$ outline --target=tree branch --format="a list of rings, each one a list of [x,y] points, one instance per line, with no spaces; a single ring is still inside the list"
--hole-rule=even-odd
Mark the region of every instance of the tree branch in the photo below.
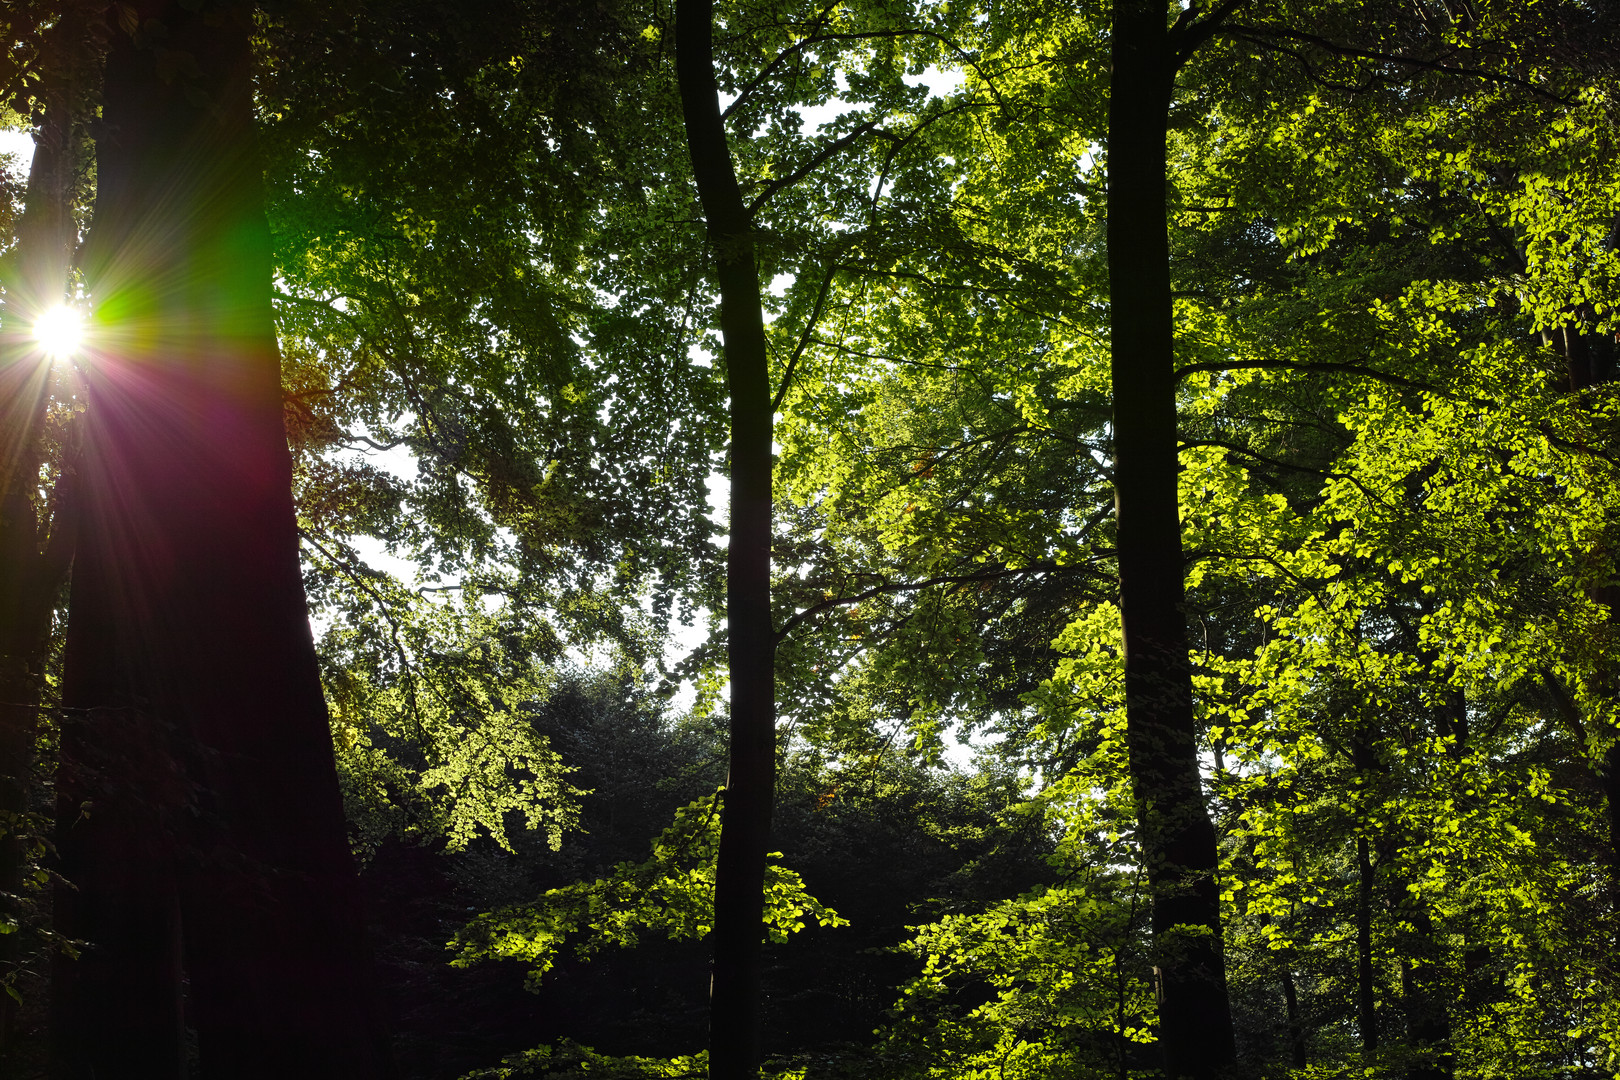
[[[1384,501],[1370,491],[1354,475],[1297,465],[1271,458],[1236,444],[1210,439],[1180,441],[1180,448],[1191,448],[1206,446],[1221,448],[1253,459],[1263,464],[1277,468],[1316,475],[1329,479],[1336,479],[1348,481],[1370,499],[1379,502]]]
[[[820,319],[837,270],[837,263],[830,263],[813,309],[797,345],[785,368],[780,387],[772,402],[772,416],[780,410],[791,383],[798,362],[813,337],[815,328]]]
[[[1194,0],[1177,18],[1169,33],[1174,71],[1178,71],[1185,66],[1195,52],[1215,34],[1230,15],[1245,4],[1248,0],[1227,0],[1202,19],[1198,18],[1202,5],[1198,0]]]
[[[838,607],[852,605],[880,595],[921,590],[935,586],[1000,580],[1012,577],[1050,573],[1058,568],[1054,565],[1038,565],[1024,568],[1012,568],[976,574],[945,575],[914,582],[886,583],[850,596],[833,598],[805,609],[792,616],[776,633],[777,642],[781,641],[799,624],[825,611]]]
[[[772,196],[802,179],[821,165],[829,158],[877,126],[879,121],[873,120],[862,124],[847,134],[825,145],[800,168],[772,182],[747,205],[747,214],[751,220]]]
[[[1175,377],[1178,382],[1188,375],[1199,372],[1218,372],[1247,369],[1313,371],[1337,371],[1360,375],[1404,388],[1432,392],[1439,392],[1433,386],[1358,364],[1337,362],[1298,362],[1255,360],[1251,361],[1221,361],[1201,362],[1184,365],[1176,369]]]
[[[905,37],[924,37],[938,41],[952,51],[963,65],[973,70],[997,98],[998,103],[1002,103],[993,81],[985,75],[974,58],[945,35],[929,30],[913,29],[908,30],[872,31],[842,34],[818,34],[804,38],[785,49],[741,89],[735,99],[720,115],[723,121],[778,67],[792,54],[810,45],[839,41],[853,41],[873,39],[891,39]]]
[[[413,668],[398,635],[399,627],[386,599],[375,589],[351,563],[330,551],[307,530],[300,526],[297,530],[298,535],[326,558],[328,562],[371,597],[378,607],[389,628],[389,636],[402,666],[401,676],[407,676]],[[406,682],[410,710],[420,730],[422,726],[413,683],[407,677]]]
[[[1488,70],[1451,65],[1440,59],[1433,60],[1360,48],[1287,27],[1227,23],[1214,29],[1215,33],[1245,38],[1258,44],[1273,44],[1267,39],[1282,39],[1305,43],[1337,56],[1397,64],[1454,75],[1460,75],[1496,83],[1516,86],[1557,104],[1573,106],[1576,102],[1547,91],[1525,79]]]

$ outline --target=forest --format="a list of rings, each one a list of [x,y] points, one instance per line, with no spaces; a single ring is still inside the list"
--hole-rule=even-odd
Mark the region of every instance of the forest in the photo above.
[[[1578,0],[4,0],[0,114],[0,342],[0,1076],[29,1080],[1349,1080],[1598,1080],[1620,1071],[1620,4]]]

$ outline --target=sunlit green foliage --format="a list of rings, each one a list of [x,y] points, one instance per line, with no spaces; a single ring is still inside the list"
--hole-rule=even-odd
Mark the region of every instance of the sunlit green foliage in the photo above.
[[[1357,5],[1251,0],[1180,74],[1169,149],[1185,568],[1188,624],[1209,803],[1221,836],[1227,953],[1245,1069],[1253,1076],[1574,1077],[1612,1073],[1620,1046],[1610,774],[1620,733],[1617,283],[1616,43],[1596,4],[1503,0]],[[412,2],[262,5],[260,92],[287,402],[306,574],[356,851],[376,860],[395,839],[443,849],[485,915],[447,901],[430,948],[454,932],[458,965],[507,958],[555,981],[585,960],[708,932],[717,799],[689,801],[636,861],[671,806],[716,783],[708,734],[673,753],[720,701],[722,563],[706,487],[726,469],[713,294],[672,83],[667,5]],[[893,1009],[880,1033],[844,1032],[781,1074],[962,1078],[1147,1076],[1156,1068],[1154,970],[1127,777],[1113,503],[1105,257],[1108,63],[1106,5],[732,2],[717,7],[717,66],[744,196],[756,218],[778,408],[775,582],[784,793],[766,908],[783,966],[832,932],[857,935],[875,960],[833,988],[794,987],[793,1008],[842,996]],[[600,1053],[564,1041],[479,1076],[702,1076],[704,1056]],[[608,806],[634,784],[636,836],[578,838],[594,784]],[[811,870],[852,893],[866,878],[906,885],[845,927]],[[560,702],[655,748],[631,766],[600,727],[553,723]],[[980,740],[974,778],[929,779],[957,732]],[[683,664],[668,642],[670,624],[709,618],[710,635]],[[697,683],[696,707],[676,727],[670,675]],[[570,671],[608,666],[621,682],[581,692]],[[0,253],[14,231],[14,182],[0,190]]]
[[[623,244],[645,194],[643,166],[669,145],[627,136],[647,107],[634,82],[648,72],[628,10],[612,5],[486,4],[475,14],[429,0],[407,5],[308,6],[267,13],[264,94],[270,216],[279,251],[280,322],[309,586],[320,625],[341,766],[363,849],[394,833],[461,847],[480,834],[506,846],[515,821],[558,838],[573,818],[565,769],[528,726],[527,711],[545,696],[551,669],[569,649],[615,651],[632,663],[653,663],[677,594],[687,612],[716,564],[703,484],[711,462],[716,395],[705,370],[680,361],[667,371],[642,362],[681,336],[680,287],[653,275],[627,286],[599,241]]]
[[[1614,169],[1608,76],[1576,74],[1549,58],[1596,42],[1572,11],[1563,22],[1492,4],[1466,24],[1353,26],[1330,15],[1310,29],[1392,54],[1450,47],[1483,70],[1460,78],[1266,35],[1266,27],[1300,27],[1305,8],[1256,10],[1197,62],[1172,140],[1184,509],[1195,667],[1229,865],[1230,948],[1252,1066],[1287,1060],[1295,1030],[1310,1063],[1356,1055],[1356,838],[1368,845],[1375,1008],[1384,1035],[1374,1068],[1400,1071],[1424,1060],[1481,1075],[1552,1075],[1607,1054],[1611,988],[1602,966],[1607,830],[1595,778],[1614,735],[1610,623],[1600,592],[1614,581],[1611,382],[1571,392],[1561,372],[1566,333],[1608,355]],[[908,233],[910,260],[839,288],[798,385],[825,370],[825,381],[784,419],[784,475],[802,511],[788,519],[847,566],[865,564],[835,592],[997,566],[997,581],[881,592],[828,619],[838,632],[790,654],[808,680],[835,655],[814,735],[857,744],[880,718],[903,716],[925,742],[947,719],[985,725],[1049,784],[1084,775],[1120,693],[1107,592],[1040,571],[1022,596],[1002,584],[1045,562],[1106,568],[1107,506],[1082,497],[1091,460],[1106,468],[1106,385],[1087,295],[1062,296],[1095,280],[1093,135],[1062,110],[1084,113],[1087,30],[1000,7],[986,26],[1016,47],[1020,65],[998,83],[991,50],[976,53],[959,101],[981,92],[988,123],[939,126],[928,234]],[[1005,972],[1004,994],[1060,985],[961,927],[920,931],[919,948],[939,970]],[[1022,1015],[982,1006],[963,1013],[996,1038],[946,1068],[1057,1067]],[[1039,121],[1017,124],[1020,88],[1043,102]],[[1042,458],[1039,440],[1067,443],[1069,457]],[[1279,1022],[1285,980],[1301,1011]],[[1443,1042],[1419,1021],[1443,1016]],[[1118,758],[1097,786],[1121,782]]]
[[[464,1080],[514,1080],[525,1077],[539,1077],[558,1080],[567,1077],[589,1077],[593,1080],[682,1080],[707,1076],[707,1052],[669,1058],[633,1057],[612,1057],[569,1042],[554,1047],[543,1047],[507,1058],[502,1065],[469,1073]],[[784,1074],[784,1080],[798,1080],[793,1074]]]
[[[538,981],[555,963],[565,943],[571,942],[573,955],[584,960],[606,947],[633,947],[644,930],[662,930],[669,938],[702,938],[712,930],[715,863],[719,847],[721,802],[724,790],[678,809],[673,823],[654,840],[651,857],[640,863],[621,863],[605,878],[550,890],[533,903],[480,916],[463,929],[452,942],[460,966],[492,959],[514,959],[529,964],[531,982]],[[798,874],[774,861],[766,869],[764,927],[770,940],[779,942],[806,926],[806,919],[822,927],[848,923],[808,894]]]

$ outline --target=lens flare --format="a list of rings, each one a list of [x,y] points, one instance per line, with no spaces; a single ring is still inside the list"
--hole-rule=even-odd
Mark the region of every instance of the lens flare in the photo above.
[[[81,344],[83,328],[81,314],[75,309],[66,305],[60,305],[43,313],[35,322],[33,331],[35,339],[42,350],[53,360],[59,360],[71,356]]]

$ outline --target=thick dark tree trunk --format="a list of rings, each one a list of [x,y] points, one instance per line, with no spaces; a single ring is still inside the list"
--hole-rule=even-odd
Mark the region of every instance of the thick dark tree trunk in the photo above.
[[[115,30],[106,66],[96,209],[83,264],[95,305],[78,494],[79,528],[65,664],[58,845],[66,886],[57,892],[57,930],[88,943],[77,960],[62,958],[55,973],[54,1050],[61,1078],[182,1076],[181,970],[190,976],[189,1010],[207,1075],[243,1080],[296,1077],[368,1078],[385,1074],[386,1052],[371,1013],[357,893],[301,581],[271,306],[271,263],[250,97],[249,4],[138,3],[139,40]]]
[[[65,521],[51,519],[37,497],[44,447],[46,409],[55,372],[31,335],[37,316],[63,302],[76,238],[72,213],[78,164],[77,111],[85,65],[82,20],[69,11],[46,35],[38,102],[43,118],[33,137],[35,146],[6,294],[0,370],[0,894],[7,898],[0,914],[14,928],[23,917],[23,880],[36,830],[29,817],[34,797],[34,747],[44,692],[52,610],[66,571],[70,548]],[[0,938],[0,966],[9,971],[29,935],[13,932]],[[0,996],[0,1046],[10,1039],[16,1001],[8,994]]]
[[[760,1006],[763,930],[763,887],[774,794],[775,750],[774,673],[775,634],[770,614],[771,444],[772,414],[766,346],[750,217],[742,200],[720,114],[712,57],[712,17],[710,0],[676,0],[677,70],[689,149],[721,294],[721,323],[730,411],[730,529],[727,572],[727,632],[731,706],[730,768],[724,802],[716,884],[710,1031],[710,1076],[716,1080],[756,1078],[761,1056]]]
[[[1174,73],[1164,5],[1141,0],[1119,0],[1114,11],[1108,149],[1108,243],[1119,571],[1126,659],[1126,701],[1130,766],[1153,899],[1152,927],[1163,973],[1160,1033],[1169,1077],[1213,1078],[1230,1072],[1236,1058],[1221,939],[1216,838],[1202,796],[1185,625],[1173,363],[1173,328],[1165,199],[1167,122]]]

